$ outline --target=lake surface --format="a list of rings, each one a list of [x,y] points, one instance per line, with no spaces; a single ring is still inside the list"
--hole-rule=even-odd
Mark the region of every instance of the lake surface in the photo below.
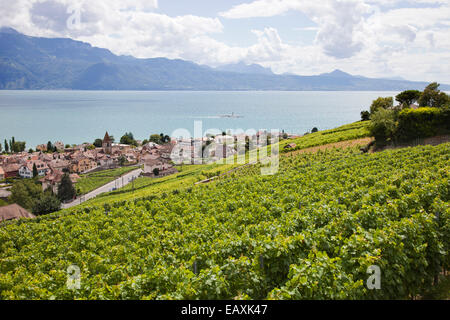
[[[100,91],[0,91],[0,142],[13,136],[18,141],[27,141],[27,149],[49,141],[61,141],[65,144],[92,142],[97,138],[103,138],[106,130],[118,140],[126,132],[132,132],[136,139],[148,139],[151,133],[163,133],[171,135],[177,128],[185,128],[194,135],[194,121],[202,121],[203,133],[208,129],[216,128],[220,130],[239,129],[247,130],[274,129],[284,130],[289,133],[304,133],[317,126],[320,130],[333,128],[341,125],[360,120],[360,111],[368,109],[372,101],[380,96],[395,96],[399,92],[266,92],[206,92],[166,91],[162,92]],[[219,116],[233,113],[241,118],[224,118]]]

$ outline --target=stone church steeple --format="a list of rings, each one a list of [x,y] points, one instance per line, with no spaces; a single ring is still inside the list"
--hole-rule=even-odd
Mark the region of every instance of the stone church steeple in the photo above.
[[[112,152],[112,141],[107,131],[103,140],[103,145],[102,143],[103,151],[107,154],[111,154]]]

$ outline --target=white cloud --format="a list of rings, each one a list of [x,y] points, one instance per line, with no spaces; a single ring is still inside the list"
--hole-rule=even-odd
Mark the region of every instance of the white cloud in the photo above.
[[[450,4],[448,0],[421,0],[408,3],[421,3],[422,7],[408,6],[407,0],[259,0],[235,6],[215,17],[202,17],[191,15],[173,17],[157,12],[158,2],[154,0],[0,0],[0,26],[10,26],[27,35],[51,37],[67,37],[88,42],[95,46],[107,48],[117,54],[131,55],[142,58],[156,57],[181,58],[203,64],[216,65],[244,61],[248,63],[258,63],[279,73],[317,74],[339,68],[351,73],[377,77],[400,76],[413,80],[434,80],[450,83],[448,66],[450,47]],[[216,35],[226,31],[220,19],[246,19],[254,17],[267,17],[285,14],[290,11],[297,11],[308,17],[315,26],[299,28],[299,39],[308,31],[315,32],[315,42],[304,45],[292,39],[283,39],[283,34],[274,27],[269,25],[263,29],[253,30],[254,44],[246,47],[231,46],[215,39]],[[74,5],[81,6],[81,28],[73,29],[67,27],[67,20],[71,14],[66,11]]]
[[[432,67],[445,65],[450,51],[450,2],[446,0],[424,0],[414,1],[392,0],[258,0],[235,6],[219,15],[228,19],[246,19],[254,17],[267,17],[280,15],[292,10],[301,12],[318,25],[314,45],[300,47],[284,46],[285,53],[280,55],[284,57],[281,61],[272,61],[273,69],[280,72],[295,72],[303,74],[312,74],[337,68],[341,68],[349,72],[371,76],[403,76],[415,80],[436,80],[450,83],[450,79],[444,67]],[[417,63],[421,64],[421,68],[410,68]]]

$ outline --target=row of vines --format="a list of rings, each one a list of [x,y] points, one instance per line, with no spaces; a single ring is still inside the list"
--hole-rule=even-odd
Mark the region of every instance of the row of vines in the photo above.
[[[436,275],[449,267],[450,225],[450,182],[449,177],[450,143],[434,147],[426,146],[362,155],[355,150],[336,150],[281,157],[279,174],[261,177],[258,165],[247,167],[212,183],[140,199],[81,208],[62,216],[49,216],[0,227],[0,299],[396,299],[410,298],[421,294],[430,288]],[[368,266],[379,265],[381,272],[381,290],[368,290],[365,284]],[[67,287],[67,268],[73,264],[80,268],[80,289],[71,291]]]

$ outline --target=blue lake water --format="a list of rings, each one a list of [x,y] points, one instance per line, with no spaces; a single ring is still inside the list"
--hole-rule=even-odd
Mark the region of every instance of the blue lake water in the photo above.
[[[27,149],[49,141],[61,141],[66,144],[92,142],[97,138],[103,138],[106,130],[118,140],[126,132],[132,132],[136,139],[146,139],[153,133],[163,133],[172,135],[172,131],[183,127],[194,134],[194,121],[202,121],[203,131],[213,128],[221,130],[234,129],[269,129],[277,129],[292,133],[303,133],[317,127],[321,130],[335,127],[359,120],[361,111],[368,109],[372,101],[380,96],[395,96],[399,92],[266,92],[200,92],[172,91],[168,92],[102,91],[0,91],[0,141],[13,136],[18,140],[27,142]],[[242,118],[221,118],[220,115],[234,113]]]

